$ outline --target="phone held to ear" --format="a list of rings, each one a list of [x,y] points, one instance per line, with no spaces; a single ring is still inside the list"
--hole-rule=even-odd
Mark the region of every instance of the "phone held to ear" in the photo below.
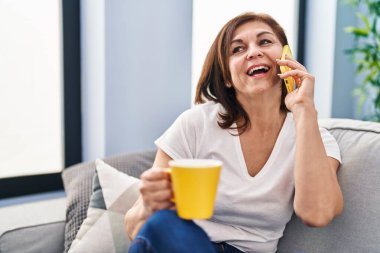
[[[296,83],[293,77],[288,77],[284,79],[284,80],[286,87],[288,93],[289,93],[296,89]],[[282,53],[281,60],[285,60],[287,55],[288,58],[294,59],[290,48],[288,45],[284,45]],[[280,66],[280,70],[282,74],[283,74],[293,69],[287,66]]]

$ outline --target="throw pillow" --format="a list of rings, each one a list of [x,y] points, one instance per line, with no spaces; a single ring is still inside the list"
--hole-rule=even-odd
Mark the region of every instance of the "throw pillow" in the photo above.
[[[92,191],[92,184],[95,172],[95,162],[87,162],[74,165],[65,169],[62,173],[62,177],[67,198],[65,233],[64,244],[64,252],[67,253],[73,240],[74,240],[79,229],[82,223],[86,217]],[[111,156],[103,159],[105,162],[120,171],[126,173],[131,176],[138,178],[142,172],[151,167],[153,163],[156,151],[154,150],[148,150],[150,151],[133,152]]]
[[[124,228],[124,215],[130,209],[137,199],[139,192],[138,188],[139,180],[124,173],[118,171],[114,168],[100,160],[96,160],[96,170],[93,182],[93,189],[87,214],[87,217],[82,224],[69,250],[69,253],[89,252],[96,253],[96,252],[103,253],[118,253],[127,252],[130,242]]]

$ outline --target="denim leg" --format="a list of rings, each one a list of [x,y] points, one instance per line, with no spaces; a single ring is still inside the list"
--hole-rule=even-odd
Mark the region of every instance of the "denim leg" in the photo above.
[[[216,253],[214,246],[209,239],[207,235],[200,227],[190,220],[184,220],[178,217],[175,211],[165,210],[161,210],[152,215],[142,227],[132,244],[129,250],[129,253],[189,253],[197,252],[202,253]]]
[[[150,244],[149,241],[141,237],[136,237],[132,242],[132,243],[129,249],[128,253],[156,253]]]

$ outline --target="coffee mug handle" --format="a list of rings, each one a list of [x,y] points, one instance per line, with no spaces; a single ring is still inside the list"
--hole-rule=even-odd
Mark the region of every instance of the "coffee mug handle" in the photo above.
[[[170,168],[166,168],[165,171],[166,172],[168,173],[171,178],[172,176],[172,169]],[[175,203],[175,198],[173,198],[175,197],[171,198],[171,201]]]

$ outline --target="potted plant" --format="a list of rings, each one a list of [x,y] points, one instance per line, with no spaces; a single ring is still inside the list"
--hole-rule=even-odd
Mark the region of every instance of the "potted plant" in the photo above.
[[[354,43],[353,48],[346,50],[346,53],[352,57],[351,59],[355,64],[358,77],[361,81],[359,86],[353,90],[353,95],[358,97],[358,111],[361,112],[365,103],[370,102],[371,107],[369,114],[364,117],[365,120],[368,120],[380,122],[380,29],[379,25],[380,13],[380,0],[346,0],[345,3],[360,11],[356,12],[356,15],[360,22],[360,26],[350,26],[345,28],[345,32],[352,34],[354,37]]]

